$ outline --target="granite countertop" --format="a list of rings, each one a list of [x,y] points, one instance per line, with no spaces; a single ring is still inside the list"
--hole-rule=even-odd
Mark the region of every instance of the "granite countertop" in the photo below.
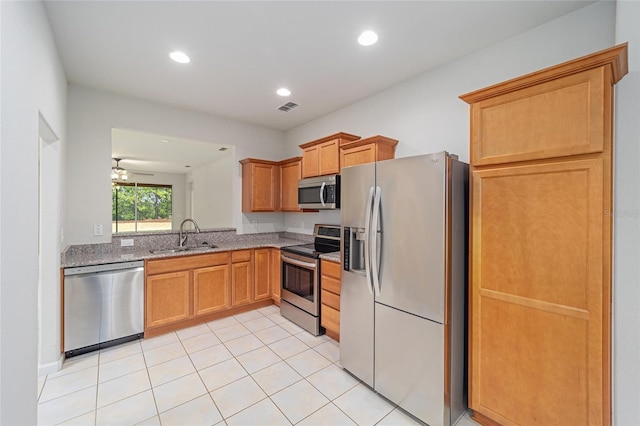
[[[340,251],[336,251],[338,252],[325,253],[320,255],[321,259],[335,262],[340,263],[341,261],[341,255]]]
[[[168,253],[150,253],[150,246],[130,247],[122,247],[115,244],[98,244],[79,246],[73,246],[61,254],[61,267],[65,268],[140,260],[165,258],[183,256],[189,256],[235,250],[260,248],[265,247],[279,248],[287,246],[303,244],[308,242],[302,234],[299,239],[275,234],[269,234],[265,236],[259,234],[237,235],[231,238],[224,238],[221,242],[214,238],[209,242],[217,247],[182,252]],[[158,249],[177,245],[167,244],[152,247]],[[187,246],[199,244],[188,243]]]

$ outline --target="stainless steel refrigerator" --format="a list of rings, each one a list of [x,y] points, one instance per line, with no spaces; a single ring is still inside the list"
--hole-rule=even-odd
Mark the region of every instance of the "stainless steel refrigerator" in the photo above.
[[[467,260],[467,223],[468,165],[457,160],[457,156],[442,152],[342,168],[341,220],[343,235],[343,268],[341,278],[340,361],[342,366],[380,394],[429,425],[452,425],[467,410],[465,344]]]

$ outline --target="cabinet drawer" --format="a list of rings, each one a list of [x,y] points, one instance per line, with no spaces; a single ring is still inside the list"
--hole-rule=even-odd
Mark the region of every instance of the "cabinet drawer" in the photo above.
[[[332,261],[322,260],[321,265],[321,270],[322,276],[328,276],[334,278],[338,280],[340,279],[340,273],[341,269],[340,264]]]
[[[182,256],[170,258],[153,260],[147,261],[146,268],[147,275],[152,275],[169,272],[179,271],[197,268],[213,266],[227,264],[229,261],[229,252],[223,252],[221,253],[217,253],[188,256]]]
[[[251,257],[251,250],[237,250],[232,252],[231,258],[233,263],[241,262],[250,261]]]
[[[330,307],[339,311],[340,309],[340,296],[336,294],[332,293],[329,292],[323,289],[321,292],[321,300],[322,304],[324,304]]]
[[[340,294],[340,281],[329,276],[322,275],[321,280],[321,287],[322,289],[335,294],[338,295]]]
[[[329,331],[339,334],[340,330],[340,312],[324,304],[321,304],[321,325]]]

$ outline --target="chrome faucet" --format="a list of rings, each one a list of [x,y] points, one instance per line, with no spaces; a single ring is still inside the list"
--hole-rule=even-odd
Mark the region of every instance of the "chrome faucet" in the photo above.
[[[188,218],[184,220],[183,220],[180,226],[179,242],[179,246],[182,248],[187,239],[187,235],[183,233],[185,232],[183,230],[185,222],[192,222],[195,228],[195,233],[200,233],[200,228],[199,228],[197,223],[194,219]]]

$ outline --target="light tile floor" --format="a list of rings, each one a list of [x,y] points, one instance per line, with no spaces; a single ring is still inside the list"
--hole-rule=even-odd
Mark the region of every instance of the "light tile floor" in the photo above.
[[[61,371],[38,378],[38,425],[226,425],[416,425],[415,420],[343,371],[339,363],[339,344],[325,336],[315,337],[281,316],[274,305],[182,330],[72,358],[65,363]],[[466,415],[458,422],[458,426],[471,426],[476,424]]]

